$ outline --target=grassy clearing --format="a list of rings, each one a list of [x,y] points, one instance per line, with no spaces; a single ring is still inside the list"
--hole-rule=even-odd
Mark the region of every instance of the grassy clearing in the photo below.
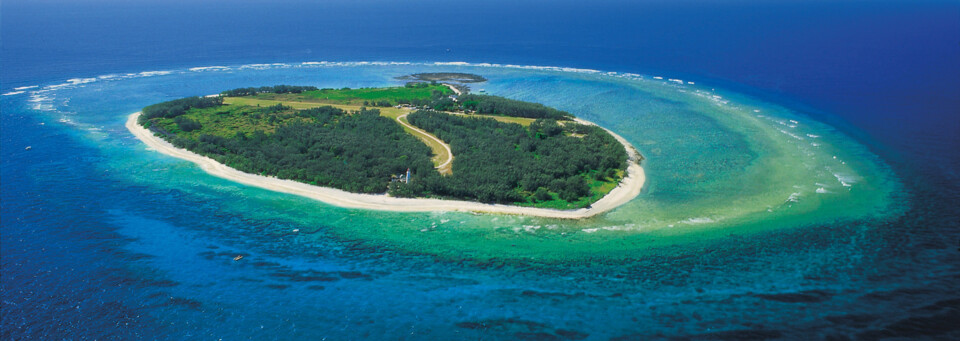
[[[258,130],[271,135],[281,123],[294,122],[300,121],[308,122],[312,119],[295,116],[294,111],[290,110],[275,112],[258,112],[259,108],[266,111],[271,105],[266,105],[258,108],[246,105],[228,105],[217,107],[191,110],[182,117],[199,122],[204,128],[203,133],[230,138],[235,137],[237,133],[252,134]],[[154,125],[168,132],[176,134],[182,131],[172,118],[155,119]],[[191,138],[197,139],[201,130],[190,132],[182,132]]]
[[[399,100],[420,99],[429,99],[433,96],[433,91],[438,91],[446,96],[454,92],[447,87],[442,85],[432,85],[424,88],[393,87],[385,88],[341,89],[337,90],[322,90],[306,92],[304,95],[321,100],[326,100],[354,104],[362,104],[363,100],[372,101],[386,100],[390,101],[392,105],[397,105]]]
[[[454,92],[447,87],[439,84],[420,88],[399,87],[348,89],[325,89],[294,94],[283,94],[265,93],[254,96],[255,99],[268,100],[279,100],[301,102],[307,102],[350,105],[363,105],[364,101],[371,102],[388,101],[393,107],[402,101],[419,100],[430,100],[435,90],[444,95],[450,95]]]
[[[519,117],[499,116],[495,115],[473,114],[454,113],[446,112],[449,114],[461,116],[465,117],[478,118],[490,118],[496,120],[500,122],[520,124],[522,126],[527,127],[537,119]]]
[[[326,104],[293,101],[281,100],[271,100],[257,99],[246,97],[224,97],[224,104],[239,106],[266,107],[273,106],[279,104],[291,107],[295,109],[308,109],[323,106]]]

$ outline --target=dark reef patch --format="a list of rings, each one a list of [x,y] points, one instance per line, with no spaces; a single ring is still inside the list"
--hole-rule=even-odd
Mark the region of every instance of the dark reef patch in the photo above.
[[[273,273],[270,275],[277,278],[282,278],[294,282],[331,282],[340,280],[340,277],[336,276],[334,273],[310,270],[298,271],[287,270]]]
[[[823,302],[830,299],[834,294],[825,291],[817,290],[811,290],[795,293],[767,294],[754,294],[754,296],[762,299],[788,303],[816,303]]]
[[[843,315],[826,316],[825,319],[835,324],[847,326],[858,328],[863,328],[867,327],[875,321],[879,319],[879,317],[874,315],[868,314],[847,314]]]
[[[198,311],[200,311],[202,307],[202,302],[195,300],[186,298],[174,297],[169,297],[168,301],[162,305],[167,306],[176,306]]]

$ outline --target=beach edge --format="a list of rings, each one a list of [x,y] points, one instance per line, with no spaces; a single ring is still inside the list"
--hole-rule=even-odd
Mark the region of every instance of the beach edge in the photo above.
[[[192,162],[211,175],[242,184],[277,192],[296,195],[320,201],[337,207],[400,212],[425,212],[448,211],[519,215],[564,219],[584,219],[612,210],[630,201],[640,194],[646,181],[645,171],[640,165],[641,157],[633,146],[622,137],[608,130],[625,148],[628,154],[628,168],[625,176],[615,188],[589,207],[572,210],[560,210],[497,204],[488,204],[469,201],[422,198],[397,198],[382,194],[362,194],[272,177],[246,173],[225,165],[205,156],[176,147],[169,142],[157,136],[138,123],[139,112],[128,115],[125,126],[134,136],[148,147],[162,154]],[[578,122],[589,124],[593,123],[577,119]]]

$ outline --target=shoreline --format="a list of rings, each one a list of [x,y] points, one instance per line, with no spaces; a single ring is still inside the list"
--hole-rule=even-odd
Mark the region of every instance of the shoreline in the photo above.
[[[572,210],[560,210],[541,208],[524,207],[500,204],[487,204],[469,201],[422,198],[398,198],[390,197],[385,194],[360,194],[327,187],[322,187],[294,181],[246,173],[220,163],[212,159],[175,146],[152,133],[146,128],[137,123],[137,119],[141,113],[137,112],[128,116],[125,126],[136,137],[148,147],[163,154],[192,162],[211,175],[246,185],[283,193],[296,195],[320,201],[337,207],[402,212],[418,212],[451,211],[518,215],[565,219],[579,219],[591,217],[611,210],[635,198],[641,191],[646,180],[645,173],[638,161],[639,155],[633,146],[620,136],[608,130],[626,148],[628,155],[628,166],[626,174],[617,187],[589,207]],[[591,124],[587,121],[577,120]]]

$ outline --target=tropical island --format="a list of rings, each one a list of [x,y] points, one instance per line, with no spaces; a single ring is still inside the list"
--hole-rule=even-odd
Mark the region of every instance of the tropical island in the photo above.
[[[582,218],[612,209],[638,195],[644,182],[639,153],[622,138],[598,126],[575,118],[572,114],[540,104],[487,95],[470,94],[463,82],[482,82],[480,75],[452,74],[417,74],[398,79],[409,80],[402,87],[319,89],[315,87],[283,85],[235,89],[203,97],[190,97],[146,106],[142,112],[130,116],[127,127],[139,138],[158,151],[198,163],[208,172],[243,183],[318,199],[338,206],[409,211],[453,210],[521,214],[566,218]]]

